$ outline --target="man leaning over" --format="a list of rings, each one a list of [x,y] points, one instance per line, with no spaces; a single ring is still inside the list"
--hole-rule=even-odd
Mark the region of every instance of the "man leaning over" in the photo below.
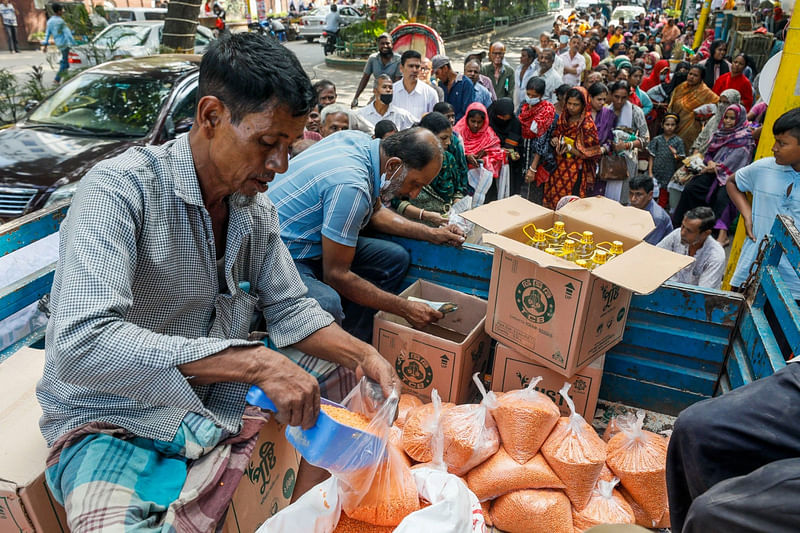
[[[60,232],[60,256],[51,293],[52,313],[46,337],[46,364],[36,393],[44,411],[40,426],[51,449],[45,477],[57,500],[64,504],[71,531],[210,531],[220,522],[267,414],[244,405],[249,386],[257,385],[276,403],[278,421],[310,428],[319,413],[319,386],[316,380],[283,355],[247,338],[253,311],[263,314],[271,341],[278,347],[290,346],[377,379],[388,393],[393,385],[392,369],[372,347],[349,336],[310,298],[279,235],[277,212],[264,193],[275,174],[287,170],[289,145],[302,137],[306,115],[316,100],[307,77],[294,55],[278,44],[254,33],[223,34],[211,45],[201,61],[195,122],[189,134],[162,146],[137,147],[96,165],[82,180]]]

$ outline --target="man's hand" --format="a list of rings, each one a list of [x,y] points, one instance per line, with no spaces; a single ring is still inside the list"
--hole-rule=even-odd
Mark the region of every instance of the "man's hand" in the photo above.
[[[359,104],[358,99],[357,97],[354,97],[351,103],[351,109],[353,109],[357,108]]]
[[[391,364],[370,345],[370,352],[358,365],[355,370],[356,376],[359,380],[364,376],[369,377],[381,385],[385,398],[389,396],[394,388],[398,386],[396,378],[396,374]]]
[[[292,361],[279,353],[273,352],[255,384],[272,400],[277,409],[276,417],[279,422],[308,429],[315,425],[320,409],[320,392],[317,380]]]
[[[405,301],[403,317],[416,328],[420,329],[444,317],[443,313],[435,310],[427,304],[417,302]]]
[[[447,224],[449,225],[438,228],[432,228],[430,234],[429,242],[436,244],[443,244],[455,246],[459,246],[464,243],[465,239],[464,232],[457,226],[453,224]]]

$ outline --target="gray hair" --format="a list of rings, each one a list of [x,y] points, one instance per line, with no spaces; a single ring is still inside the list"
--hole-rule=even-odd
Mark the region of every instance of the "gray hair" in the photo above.
[[[320,116],[320,123],[323,124],[326,122],[326,118],[330,115],[333,115],[341,113],[345,114],[348,117],[351,128],[353,125],[353,117],[351,112],[349,108],[343,104],[338,103],[334,103],[326,106],[322,110]]]
[[[373,88],[376,89],[380,88],[381,81],[387,81],[391,83],[392,83],[392,80],[390,76],[386,74],[380,74],[379,76],[375,77],[373,84]]]

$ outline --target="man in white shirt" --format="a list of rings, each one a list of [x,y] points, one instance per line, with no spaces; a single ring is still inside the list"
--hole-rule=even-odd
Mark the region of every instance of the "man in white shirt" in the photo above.
[[[725,252],[721,245],[713,238],[709,238],[716,220],[713,210],[709,207],[701,206],[692,209],[685,214],[680,228],[674,230],[663,239],[657,246],[677,253],[695,258],[695,262],[686,267],[671,277],[670,281],[717,289],[720,287],[726,264]]]
[[[528,80],[535,75],[532,65],[535,55],[535,53],[532,47],[525,47],[521,49],[520,58],[520,64],[515,70],[514,80],[515,82],[515,90],[513,95],[514,107],[518,110],[520,106],[520,101],[524,96]]]
[[[586,67],[586,62],[584,57],[579,51],[579,47],[581,43],[581,37],[578,35],[574,35],[570,38],[568,51],[559,56],[564,64],[563,83],[573,86],[579,86],[582,74]]]
[[[396,106],[409,112],[416,122],[426,113],[431,112],[438,101],[438,94],[432,87],[424,83],[420,83],[418,79],[421,63],[421,54],[414,50],[408,50],[401,54],[400,69],[403,75],[402,79],[393,84],[393,102]]]
[[[338,12],[338,8],[336,4],[332,4],[330,7],[330,12],[326,15],[325,22],[325,31],[330,34],[331,33],[338,33],[341,22],[341,17]]]
[[[552,65],[556,58],[555,51],[551,49],[548,49],[543,51],[538,60],[540,67],[538,77],[542,78],[545,82],[545,89],[543,98],[555,104],[557,101],[557,97],[555,91],[563,82],[561,77]]]
[[[396,126],[398,130],[403,130],[411,127],[415,121],[408,111],[398,107],[393,104],[393,83],[390,76],[382,74],[375,79],[373,91],[374,93],[374,101],[359,110],[358,114],[364,121],[368,123],[374,128],[375,124],[381,120],[389,120]]]

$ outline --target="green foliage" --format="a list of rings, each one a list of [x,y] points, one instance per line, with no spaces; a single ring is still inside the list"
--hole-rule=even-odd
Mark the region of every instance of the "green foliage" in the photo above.
[[[508,0],[481,0],[482,9],[458,9],[455,5],[456,0],[445,0],[434,9],[430,10],[427,14],[428,23],[437,30],[443,38],[458,33],[466,33],[483,30],[493,25],[495,17],[508,17],[513,22],[523,17],[527,17],[539,13],[546,13],[548,8],[548,0],[529,0],[509,2]]]
[[[4,68],[0,69],[0,124],[19,121],[24,115],[24,105],[31,100],[42,101],[45,97],[47,92],[43,84],[43,68],[35,65],[22,83],[9,70]]]
[[[345,42],[360,43],[366,43],[375,44],[377,37],[386,31],[386,27],[382,24],[378,22],[369,20],[361,21],[347,26],[340,31],[340,36]]]

